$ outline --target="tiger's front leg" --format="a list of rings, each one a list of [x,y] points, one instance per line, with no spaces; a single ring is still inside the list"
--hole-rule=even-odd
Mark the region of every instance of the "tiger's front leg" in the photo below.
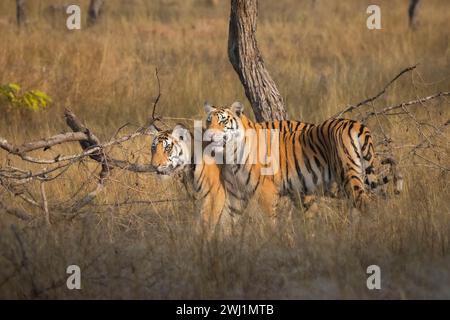
[[[261,208],[264,212],[269,218],[272,225],[275,226],[277,225],[277,208],[280,200],[280,196],[278,191],[275,185],[272,181],[268,179],[264,179],[260,184],[257,191],[255,195],[258,202]]]
[[[217,216],[216,222],[214,230],[216,233],[226,237],[232,235],[236,225],[239,221],[243,210],[246,206],[246,202],[236,199],[232,196],[229,193],[225,192],[224,203],[223,208]]]
[[[223,189],[220,185],[215,187],[215,189],[208,193],[203,200],[201,207],[201,221],[203,230],[209,233],[214,231],[220,224],[221,216],[224,210],[225,204],[225,193]]]

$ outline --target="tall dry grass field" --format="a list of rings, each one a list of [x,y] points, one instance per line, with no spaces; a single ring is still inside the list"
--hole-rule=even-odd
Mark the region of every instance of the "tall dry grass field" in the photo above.
[[[255,203],[248,209],[234,236],[228,239],[208,239],[193,229],[198,215],[178,180],[159,180],[151,174],[134,174],[115,169],[102,192],[92,204],[70,214],[63,209],[95,188],[98,164],[87,160],[72,167],[59,178],[45,184],[51,221],[51,227],[45,225],[43,211],[29,205],[18,196],[0,189],[0,298],[404,298],[450,298],[450,187],[448,130],[429,139],[441,148],[420,150],[424,159],[410,155],[411,148],[433,132],[433,126],[417,126],[424,121],[438,127],[450,118],[449,97],[410,107],[412,113],[372,118],[368,122],[377,142],[381,142],[384,134],[390,136],[405,179],[404,193],[378,199],[356,225],[348,220],[349,205],[344,200],[319,200],[319,213],[312,215],[285,204],[279,215],[282,222],[274,231]],[[16,25],[13,1],[1,1],[0,6],[0,83],[17,82],[26,90],[41,89],[53,98],[52,106],[40,112],[28,113],[0,109],[0,136],[18,144],[67,130],[63,117],[64,108],[69,107],[104,141],[110,139],[123,124],[130,123],[118,135],[130,132],[147,119],[157,92],[154,70],[158,66],[162,93],[157,112],[173,124],[203,118],[202,104],[206,100],[218,104],[246,101],[243,89],[227,58],[229,0],[212,7],[204,0],[177,1],[109,0],[97,26],[69,32],[65,26],[66,15],[62,12],[51,13],[47,8],[50,4],[64,4],[58,0],[35,0],[30,3],[27,28],[19,31]],[[260,0],[257,38],[266,63],[284,98],[291,118],[309,122],[323,121],[345,107],[377,93],[403,68],[420,63],[416,70],[399,79],[372,107],[379,108],[450,89],[450,34],[449,3],[445,0],[425,0],[419,11],[419,23],[415,30],[409,29],[406,11],[408,1],[378,1],[382,11],[382,30],[368,30],[366,25],[368,1]],[[151,137],[136,139],[110,151],[119,158],[149,163]],[[72,264],[80,265],[82,272],[82,290],[68,290],[66,286],[66,267]],[[366,268],[373,263],[381,267],[382,290],[368,290]],[[34,154],[48,158],[81,151],[77,143]],[[4,151],[0,151],[0,164],[36,169]],[[31,182],[29,196],[41,202],[38,182]],[[23,221],[12,214],[14,208],[31,214],[33,219]],[[84,24],[89,1],[80,0]],[[356,111],[346,116],[359,118]]]

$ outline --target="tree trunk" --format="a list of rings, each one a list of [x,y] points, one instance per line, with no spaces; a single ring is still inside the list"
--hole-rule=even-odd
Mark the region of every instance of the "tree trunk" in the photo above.
[[[26,15],[25,4],[26,0],[16,0],[16,17],[17,23],[19,27],[24,25],[26,21]]]
[[[257,23],[257,0],[231,0],[231,8],[229,28],[228,51],[229,59],[234,69],[239,76],[240,80],[244,87],[246,95],[252,106],[257,121],[266,121],[287,119],[287,114],[284,105],[283,99],[277,88],[276,84],[270,76],[265,66],[260,52],[258,48],[255,35]]]
[[[410,0],[409,8],[408,9],[409,23],[410,27],[413,27],[415,24],[416,20],[417,6],[419,2],[419,0]]]
[[[104,0],[91,0],[90,3],[88,11],[88,21],[87,19],[88,26],[91,26],[95,24],[101,12],[102,7],[104,3]]]

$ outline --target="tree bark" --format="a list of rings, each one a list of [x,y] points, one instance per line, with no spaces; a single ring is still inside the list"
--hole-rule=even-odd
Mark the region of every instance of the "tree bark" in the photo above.
[[[229,59],[240,80],[244,87],[246,95],[252,106],[257,121],[261,121],[280,120],[288,118],[284,105],[283,99],[275,83],[266,68],[256,41],[257,13],[257,0],[231,0],[231,9],[229,27],[228,52]]]
[[[100,15],[102,7],[104,3],[104,0],[91,0],[90,3],[88,11],[88,18],[87,22],[89,26],[96,24],[97,20]]]
[[[20,27],[24,25],[26,21],[26,13],[25,6],[26,0],[16,0],[16,18],[18,26]]]

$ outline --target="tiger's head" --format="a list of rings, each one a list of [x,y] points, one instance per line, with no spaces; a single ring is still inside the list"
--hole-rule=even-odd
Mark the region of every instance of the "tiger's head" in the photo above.
[[[178,125],[171,131],[160,131],[153,126],[151,130],[155,135],[151,147],[151,165],[155,168],[157,173],[163,175],[169,175],[181,169],[186,165],[191,163],[191,151],[190,144],[191,136],[187,128],[182,125]]]
[[[204,109],[207,115],[206,118],[206,132],[207,138],[211,140],[214,145],[219,148],[223,148],[226,143],[237,143],[241,142],[245,135],[245,129],[240,119],[243,114],[244,105],[239,102],[235,102],[229,106],[223,107],[215,107],[205,102]]]

